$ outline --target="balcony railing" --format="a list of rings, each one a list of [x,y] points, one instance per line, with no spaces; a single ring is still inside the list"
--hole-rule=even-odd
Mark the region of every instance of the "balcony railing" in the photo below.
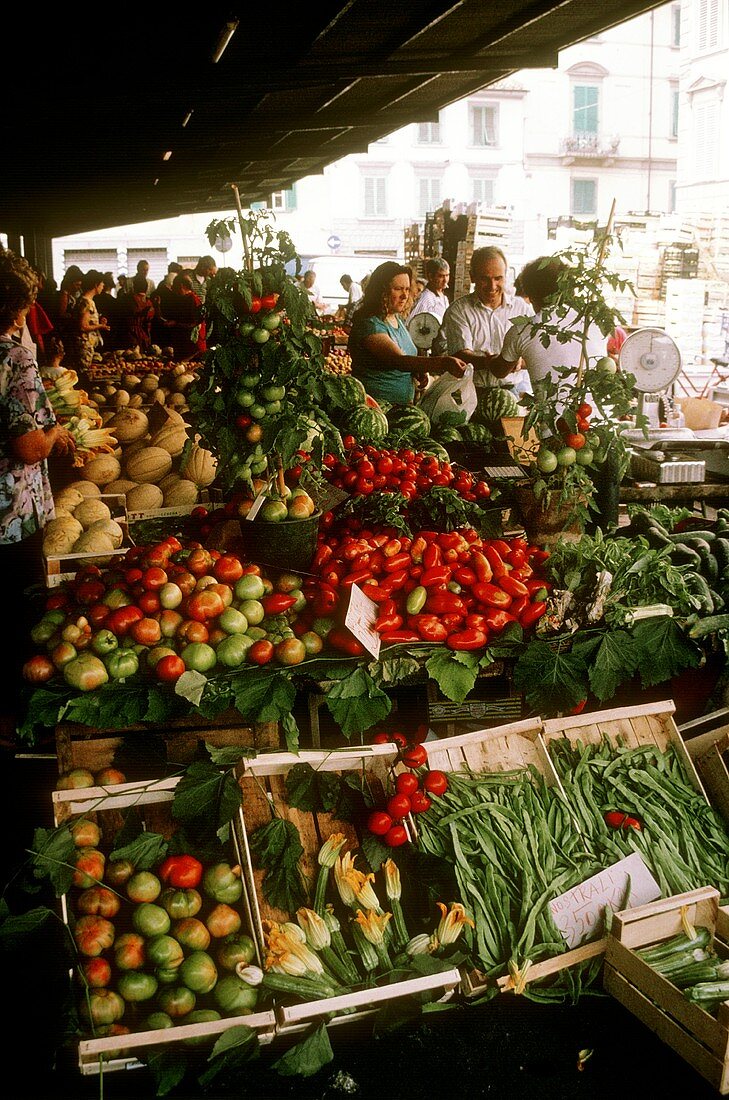
[[[591,133],[575,133],[562,138],[560,145],[560,152],[564,155],[573,157],[596,158],[609,158],[618,155],[620,144],[620,136],[615,136],[607,138]]]

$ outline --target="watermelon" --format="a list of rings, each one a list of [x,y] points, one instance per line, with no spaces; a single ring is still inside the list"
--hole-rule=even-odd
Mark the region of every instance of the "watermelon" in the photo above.
[[[431,430],[430,418],[422,409],[414,405],[394,405],[387,415],[390,433],[395,434],[404,440],[415,441],[429,437]]]
[[[487,444],[491,442],[492,438],[492,433],[486,425],[470,422],[461,428],[461,435],[463,440],[469,442],[474,442]]]
[[[450,457],[446,449],[439,443],[431,439],[426,438],[418,441],[418,450],[435,456],[442,462],[450,462]]]
[[[376,442],[384,438],[388,430],[388,424],[387,417],[379,410],[362,405],[347,411],[347,428],[359,442]]]
[[[365,404],[367,394],[364,386],[360,380],[351,375],[340,375],[336,377],[337,388],[342,397],[340,403],[343,408],[357,407]]]
[[[449,427],[441,429],[437,432],[439,443],[461,442],[464,437],[462,433],[465,428],[469,427],[469,425],[463,425],[461,429],[453,427]]]
[[[498,386],[479,388],[478,404],[471,421],[480,424],[489,424],[503,417],[513,417],[519,414],[518,404],[516,398],[507,388]]]

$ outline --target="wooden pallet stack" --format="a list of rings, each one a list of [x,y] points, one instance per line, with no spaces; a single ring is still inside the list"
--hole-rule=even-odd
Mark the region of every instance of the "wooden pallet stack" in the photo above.
[[[469,270],[473,252],[483,247],[494,245],[499,247],[508,254],[511,242],[512,217],[510,210],[505,207],[488,207],[475,203],[468,205],[465,237],[458,242],[455,265],[453,288],[454,298],[470,292],[471,282]]]
[[[404,237],[403,252],[405,264],[411,266],[415,275],[422,275],[423,254],[421,250],[420,231],[418,223],[414,223],[404,227]]]

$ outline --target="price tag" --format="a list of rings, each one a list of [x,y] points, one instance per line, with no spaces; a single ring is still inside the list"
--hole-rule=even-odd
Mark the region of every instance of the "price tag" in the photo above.
[[[267,499],[264,493],[259,493],[254,500],[252,505],[245,517],[245,520],[249,521],[253,521]]]
[[[354,583],[350,588],[349,602],[345,616],[345,625],[365,648],[375,659],[379,658],[381,643],[380,636],[374,628],[378,613],[378,605],[366,596],[362,590]]]
[[[554,922],[570,949],[604,936],[605,914],[608,908],[616,911],[645,904],[661,897],[660,887],[637,852],[616,863],[551,901],[549,905]]]
[[[308,490],[315,502],[317,508],[323,512],[332,511],[350,497],[350,494],[336,486],[328,484],[320,488],[312,489]]]

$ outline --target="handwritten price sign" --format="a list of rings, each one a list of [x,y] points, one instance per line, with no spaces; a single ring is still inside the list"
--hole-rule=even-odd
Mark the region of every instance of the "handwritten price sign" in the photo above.
[[[660,888],[638,853],[634,853],[551,901],[549,905],[554,922],[570,949],[604,936],[605,914],[608,909],[615,911],[640,905],[661,898]]]
[[[368,597],[364,593],[355,583],[350,586],[350,596],[348,605],[345,615],[345,625],[365,648],[376,660],[379,656],[381,643],[380,636],[374,628],[378,613],[378,605]]]

